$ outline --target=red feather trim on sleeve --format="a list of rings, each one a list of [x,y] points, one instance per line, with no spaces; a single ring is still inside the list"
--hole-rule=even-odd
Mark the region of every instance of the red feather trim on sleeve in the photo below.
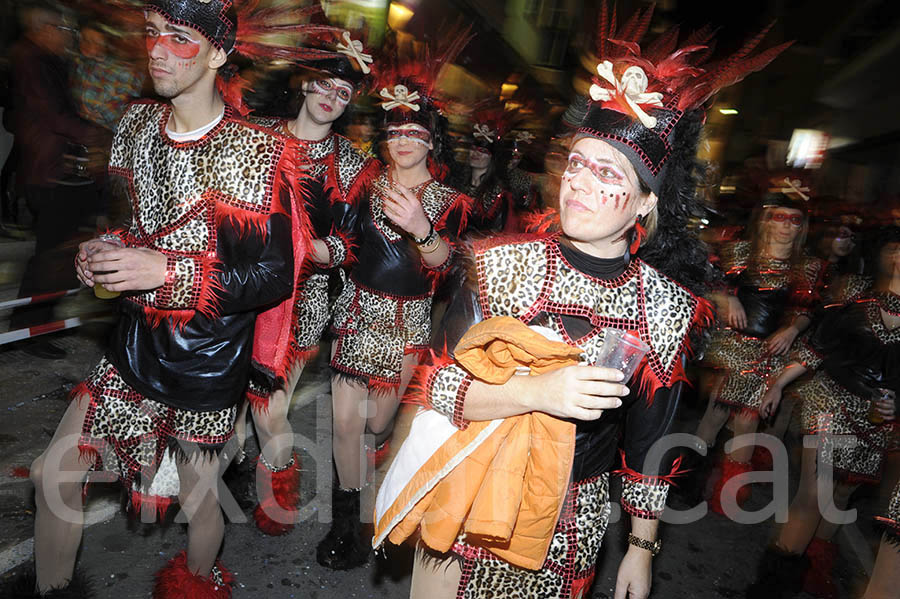
[[[669,473],[665,475],[645,475],[627,466],[625,452],[620,449],[620,455],[622,462],[622,468],[615,470],[612,473],[632,482],[647,484],[659,484],[663,482],[674,485],[674,478],[683,475],[690,470],[681,468],[682,459],[681,455],[675,460]]]
[[[433,350],[429,350],[420,363],[415,369],[402,399],[402,403],[431,407],[428,396],[428,392],[432,376],[440,369],[455,363],[446,346],[438,354]]]

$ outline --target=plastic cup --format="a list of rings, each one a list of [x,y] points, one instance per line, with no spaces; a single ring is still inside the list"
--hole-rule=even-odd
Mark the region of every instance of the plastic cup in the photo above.
[[[117,298],[121,293],[116,291],[111,291],[107,289],[100,283],[95,281],[93,287],[95,297],[99,299],[112,299]],[[96,274],[110,274],[107,272],[97,272]]]
[[[604,328],[604,340],[594,365],[603,367],[612,368],[622,371],[624,375],[623,381],[629,381],[646,354],[650,351],[650,347],[634,332],[612,328]]]
[[[879,411],[878,413],[876,402],[893,399],[893,395],[890,390],[884,389],[878,389],[875,395],[871,398],[868,415],[868,420],[873,424],[881,424],[886,421]]]

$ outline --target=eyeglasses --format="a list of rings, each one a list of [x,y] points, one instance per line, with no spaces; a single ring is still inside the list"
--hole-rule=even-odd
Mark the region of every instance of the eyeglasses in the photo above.
[[[312,82],[312,88],[314,92],[326,96],[334,92],[336,96],[337,101],[343,105],[349,104],[352,94],[352,88],[338,83],[331,79],[316,80]]]
[[[769,215],[768,220],[778,223],[782,223],[789,220],[792,226],[799,227],[803,224],[803,215],[781,213],[777,212]]]

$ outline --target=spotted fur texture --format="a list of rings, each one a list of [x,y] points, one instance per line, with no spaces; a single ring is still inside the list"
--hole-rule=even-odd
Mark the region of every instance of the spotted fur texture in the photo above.
[[[395,389],[399,387],[403,355],[426,351],[430,339],[431,325],[430,321],[432,298],[430,294],[423,297],[409,297],[389,296],[359,284],[350,277],[334,306],[334,321],[332,328],[337,337],[334,343],[334,354],[330,365],[335,371],[366,381],[373,390],[377,388]]]
[[[608,474],[575,484],[570,487],[563,510],[553,535],[547,557],[541,570],[533,571],[515,567],[495,557],[486,549],[468,544],[464,538],[454,546],[453,551],[463,558],[463,573],[457,593],[458,599],[483,599],[501,597],[505,599],[564,599],[585,597],[593,578],[601,544],[607,528],[610,511]]]

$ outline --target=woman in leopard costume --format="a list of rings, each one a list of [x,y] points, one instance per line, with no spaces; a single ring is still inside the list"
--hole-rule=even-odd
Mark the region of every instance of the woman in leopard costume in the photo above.
[[[726,326],[713,333],[705,361],[716,373],[707,409],[697,428],[697,436],[709,446],[714,445],[718,434],[731,417],[735,436],[755,433],[759,426],[759,407],[769,375],[780,370],[787,361],[787,355],[799,334],[808,328],[814,300],[818,297],[824,265],[823,261],[807,256],[803,250],[808,224],[805,201],[794,193],[772,192],[757,205],[752,215],[749,239],[730,244],[723,249],[721,263],[727,281],[719,291],[713,295]],[[754,447],[750,445],[731,451],[724,460],[721,474],[715,483],[710,505],[713,511],[722,514],[721,491],[726,482],[737,475],[751,471]],[[744,486],[738,493],[737,500],[740,505],[749,497],[750,487]]]
[[[417,60],[384,66],[373,88],[381,90],[389,165],[373,180],[370,195],[361,199],[344,221],[359,247],[355,262],[334,308],[332,350],[333,451],[338,480],[333,490],[333,525],[317,548],[317,561],[328,568],[347,569],[365,564],[370,550],[361,543],[359,513],[360,490],[369,476],[361,470],[360,440],[368,433],[370,446],[382,445],[391,433],[399,400],[421,353],[427,349],[430,338],[432,295],[453,261],[455,240],[463,233],[472,202],[467,196],[437,180],[434,175],[446,169],[446,119],[433,89],[438,67],[451,58],[445,53],[435,65]]]
[[[678,59],[652,44],[639,62],[627,49],[637,46],[646,28],[611,28],[604,4],[597,53],[600,59],[588,109],[579,122],[559,191],[559,231],[508,242],[475,244],[473,272],[448,309],[445,347],[451,348],[470,323],[500,315],[549,328],[567,343],[582,348],[587,365],[565,367],[535,376],[515,376],[499,386],[474,378],[450,353],[417,371],[416,400],[462,429],[473,423],[539,412],[574,422],[574,460],[568,485],[558,490],[565,497],[540,568],[527,569],[502,558],[504,546],[459,530],[457,541],[446,554],[430,547],[425,534],[418,543],[411,592],[412,598],[588,597],[610,512],[608,489],[610,471],[624,475],[621,505],[631,517],[630,545],[617,572],[617,596],[647,597],[650,589],[651,557],[660,550],[657,529],[675,464],[651,457],[651,448],[669,431],[685,378],[683,367],[692,345],[692,338],[712,321],[711,305],[699,297],[713,273],[702,243],[686,231],[688,218],[703,215],[695,193],[695,154],[703,119],[703,104],[719,87],[705,78],[669,79],[666,61]],[[650,349],[632,380],[623,380],[621,371],[594,365],[608,328],[625,329],[638,336]],[[625,38],[612,45],[602,32],[623,31]],[[399,454],[385,480],[404,467]],[[650,23],[649,11],[629,22]],[[384,485],[378,501],[386,500],[392,492]],[[392,523],[375,527],[389,537]],[[549,487],[525,476],[525,483]],[[615,470],[621,446],[622,465]]]
[[[795,564],[805,555],[810,567],[804,579],[790,581],[817,596],[833,596],[836,592],[830,576],[838,545],[830,541],[839,526],[820,512],[820,488],[829,489],[836,508],[844,510],[855,489],[862,483],[879,483],[886,452],[897,447],[898,433],[895,418],[895,401],[900,385],[900,228],[881,232],[874,261],[878,271],[874,288],[858,295],[845,305],[830,307],[811,335],[802,341],[763,398],[760,409],[762,415],[767,416],[776,410],[787,386],[808,371],[814,373],[788,390],[801,402],[801,425],[805,433],[816,438],[816,443],[803,449],[800,485],[791,505],[788,519],[764,562],[759,582],[751,596],[771,596],[770,589],[763,581],[771,577],[770,570],[779,567],[799,572]]]

